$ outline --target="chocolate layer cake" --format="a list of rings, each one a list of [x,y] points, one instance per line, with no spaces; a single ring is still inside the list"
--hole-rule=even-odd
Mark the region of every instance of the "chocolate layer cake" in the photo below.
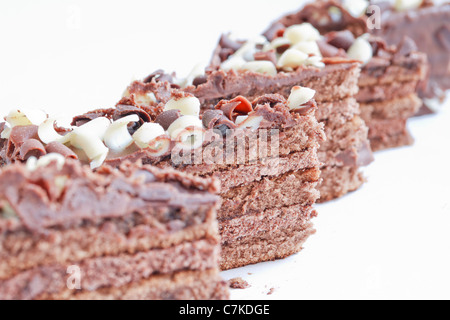
[[[259,262],[283,258],[300,251],[304,242],[314,231],[311,220],[316,214],[312,207],[319,196],[316,187],[320,178],[320,163],[317,152],[319,145],[324,139],[323,125],[318,123],[314,115],[317,110],[311,89],[295,87],[288,101],[282,95],[265,95],[250,101],[243,97],[220,101],[213,109],[204,111],[200,119],[200,101],[191,95],[175,89],[169,89],[170,99],[153,107],[140,107],[128,99],[128,105],[119,105],[115,108],[99,110],[75,117],[71,131],[56,127],[53,119],[48,119],[38,125],[14,125],[14,113],[8,117],[7,132],[1,135],[9,140],[4,141],[3,159],[4,163],[23,162],[32,156],[39,157],[46,153],[51,146],[63,156],[76,158],[94,168],[98,168],[103,162],[118,168],[124,161],[141,162],[164,168],[173,168],[200,177],[216,177],[221,183],[222,206],[218,213],[219,226],[222,242],[222,270]],[[165,85],[152,82],[156,86]]]
[[[183,92],[192,94],[200,99],[202,111],[212,109],[221,99],[232,99],[241,95],[251,99],[263,94],[279,94],[287,99],[291,93],[292,86],[302,86],[312,88],[317,92],[315,97],[319,108],[316,114],[318,120],[325,125],[327,140],[319,149],[319,158],[322,163],[323,181],[319,187],[321,194],[320,202],[337,198],[357,189],[363,184],[364,179],[358,168],[368,164],[373,160],[367,136],[368,129],[359,115],[359,106],[355,99],[358,89],[357,84],[360,72],[359,62],[339,57],[323,58],[317,45],[314,41],[320,37],[317,31],[309,25],[301,25],[286,31],[270,33],[255,39],[244,41],[234,40],[226,35],[222,36],[212,58],[211,64],[206,71],[200,71],[181,81],[170,75],[159,72],[153,74],[143,81],[137,81],[131,84],[125,93],[124,101],[130,98],[143,108],[167,101],[169,88],[178,88]],[[275,41],[269,42],[271,36],[276,37]]]
[[[79,161],[68,158],[56,153],[50,153],[37,159],[31,156],[26,163],[19,162],[0,168],[0,299],[89,299],[228,299],[227,283],[220,278],[218,265],[220,254],[220,246],[216,215],[218,185],[216,181],[197,178],[172,170],[163,170],[148,166],[124,164],[118,169],[105,166],[93,172]]]
[[[361,34],[365,26],[361,19],[357,19],[352,16],[353,12],[334,1],[321,1],[308,5],[297,13],[285,16],[271,26],[269,32],[282,32],[284,29],[305,21],[312,24],[323,32],[324,37],[317,42],[324,57],[333,57],[338,56],[359,60],[364,63],[358,83],[360,92],[355,96],[361,107],[361,116],[369,128],[369,134],[372,150],[375,151],[412,144],[413,140],[407,128],[407,120],[417,113],[422,104],[418,96],[419,84],[425,80],[428,70],[428,64],[425,54],[418,52],[417,47],[411,39],[405,38],[396,46],[387,46],[383,39],[367,34],[357,37],[353,34]],[[335,18],[338,11],[340,19]]]
[[[350,1],[327,0],[329,1],[319,1],[309,4],[299,11],[282,18],[274,24],[288,25],[309,22],[318,28],[323,34],[333,31],[349,30],[357,37],[367,33],[380,37],[390,45],[398,45],[403,42],[405,37],[412,39],[416,44],[419,51],[426,53],[431,66],[427,81],[424,81],[419,89],[420,98],[443,98],[445,91],[450,89],[450,3],[443,3],[436,5],[431,0],[403,1],[398,1],[394,4],[388,1],[370,1],[372,5],[376,5],[378,7],[369,7],[369,1],[355,1],[356,5]],[[420,113],[426,113],[427,107],[432,108],[433,104],[426,101],[424,108]]]

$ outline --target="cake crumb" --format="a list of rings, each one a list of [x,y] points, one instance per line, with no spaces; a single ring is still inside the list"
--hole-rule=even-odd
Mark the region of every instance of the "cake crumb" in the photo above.
[[[233,289],[246,289],[251,287],[249,283],[241,278],[240,277],[238,278],[234,278],[230,280],[229,281],[229,287]]]
[[[275,288],[272,287],[267,294],[267,295],[271,295],[275,292]]]

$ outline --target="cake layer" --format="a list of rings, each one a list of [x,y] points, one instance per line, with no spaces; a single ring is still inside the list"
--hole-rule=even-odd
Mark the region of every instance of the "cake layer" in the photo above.
[[[212,166],[207,164],[199,165],[191,165],[178,168],[180,171],[202,177],[213,177],[220,181],[221,185],[221,192],[225,193],[231,188],[251,183],[252,182],[259,181],[265,177],[275,177],[289,172],[319,167],[321,164],[317,157],[317,150],[313,149],[309,149],[302,152],[298,152],[285,156],[263,159],[255,163],[239,165],[216,165]],[[170,163],[161,163],[160,166],[170,166]]]
[[[384,85],[369,86],[365,87],[361,87],[359,92],[356,97],[359,103],[365,103],[377,101],[387,101],[395,99],[400,97],[404,97],[416,93],[417,91],[418,81],[413,81],[411,82],[401,82]]]
[[[422,100],[417,96],[418,95],[414,93],[406,96],[393,99],[393,100],[377,102],[361,103],[361,116],[370,127],[370,122],[374,119],[392,119],[409,118],[416,114],[422,105]]]
[[[414,143],[414,139],[407,130],[403,130],[405,131],[399,133],[395,135],[391,135],[382,137],[375,137],[371,138],[371,145],[374,151],[378,151],[406,146],[412,145]]]
[[[350,166],[345,166],[343,167],[325,167],[321,168],[322,173],[321,175],[322,179],[322,183],[318,187],[321,196],[318,202],[321,203],[325,202],[341,197],[350,192],[357,190],[365,181],[363,176],[358,167]]]
[[[259,212],[274,208],[291,206],[299,204],[305,206],[314,204],[318,198],[319,194],[316,187],[320,177],[320,170],[317,168],[294,172],[290,172],[276,177],[265,177],[260,181],[255,182],[231,189],[227,192],[221,194],[222,199],[222,204],[218,212],[218,219],[223,220]]]
[[[342,100],[330,102],[322,102],[316,112],[316,117],[319,122],[326,122],[335,125],[335,126],[342,125],[351,120],[360,113],[360,107],[358,103],[354,97],[350,97]]]
[[[216,268],[219,257],[220,248],[217,241],[200,240],[181,244],[165,249],[155,249],[134,254],[122,254],[115,256],[104,256],[88,259],[67,265],[47,265],[33,268],[22,272],[6,280],[0,280],[0,300],[31,300],[43,295],[59,294],[67,289],[67,283],[71,274],[67,272],[74,266],[80,271],[79,280],[80,289],[91,292],[103,287],[114,287],[118,288],[147,279],[157,274],[169,274],[186,270],[203,271]]]
[[[414,140],[411,136],[407,128],[407,119],[400,118],[402,119],[372,119],[370,123],[369,134],[369,138],[371,141],[372,149],[377,151],[389,148],[396,147],[404,146],[413,144]]]
[[[205,271],[184,271],[171,275],[157,275],[147,279],[118,288],[112,287],[102,288],[94,292],[66,290],[57,294],[43,294],[36,299],[49,300],[224,300],[229,299],[228,283],[220,278],[217,268]]]
[[[309,236],[315,233],[310,219],[316,216],[316,212],[310,207],[302,207],[300,204],[295,206],[271,209],[266,211],[231,219],[222,220],[219,222],[222,239],[222,252],[221,269],[226,270],[254,263],[282,259],[300,251],[303,244]]]

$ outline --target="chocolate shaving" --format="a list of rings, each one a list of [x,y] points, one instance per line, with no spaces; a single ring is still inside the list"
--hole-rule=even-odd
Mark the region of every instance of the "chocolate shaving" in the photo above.
[[[257,52],[254,54],[254,59],[257,61],[268,61],[272,62],[276,67],[277,63],[277,57],[274,49],[269,51],[265,51]]]
[[[346,51],[352,46],[355,41],[355,38],[353,34],[348,30],[344,30],[344,31],[331,32],[324,37],[327,39],[327,43],[337,48],[342,49]]]
[[[242,46],[243,44],[233,40],[227,34],[223,34],[220,39],[219,41],[219,45],[223,48],[230,49],[234,51],[235,51],[239,50]]]
[[[158,82],[166,82],[173,83],[173,76],[175,75],[171,75],[164,72],[164,70],[159,69],[148,76],[142,81],[145,83],[149,83],[153,81]]]
[[[282,95],[278,94],[267,94],[262,96],[255,99],[252,103],[252,104],[255,109],[257,105],[261,105],[268,104],[273,108],[275,105],[280,104],[286,104],[287,102],[285,98]]]
[[[444,48],[448,51],[450,51],[450,29],[449,25],[445,25],[447,26],[443,26],[437,33],[436,36],[439,41]]]
[[[39,158],[47,153],[44,146],[43,145],[39,140],[35,139],[29,139],[22,144],[20,148],[19,156],[19,160],[25,161],[29,158],[33,156],[34,157]]]
[[[235,123],[231,121],[228,117],[225,116],[223,111],[221,110],[208,110],[203,114],[202,121],[204,126],[208,129],[218,129],[222,134],[227,132],[226,131],[226,130],[233,129],[237,127]]]
[[[286,27],[282,24],[283,23],[277,22],[273,24],[262,34],[270,41],[271,41],[278,37],[280,33],[280,32],[284,32],[285,28]]]
[[[30,125],[28,126],[17,126],[12,128],[9,140],[8,141],[6,152],[6,156],[12,160],[15,160],[20,151],[20,149],[26,140],[33,139],[39,140],[38,133],[38,126],[34,125]]]
[[[171,124],[176,121],[176,120],[182,116],[180,110],[174,110],[169,110],[162,113],[158,116],[156,118],[155,122],[159,124],[163,127],[165,131],[167,131]]]
[[[49,153],[56,153],[60,154],[66,158],[77,159],[78,159],[78,156],[68,147],[58,142],[50,142],[45,148],[46,152]]]
[[[222,100],[216,105],[215,109],[222,110],[225,115],[231,120],[235,121],[236,117],[242,115],[246,115],[253,111],[253,107],[251,103],[245,98],[241,96],[239,96],[231,100]]]
[[[196,77],[193,81],[193,85],[197,87],[198,86],[207,82],[208,79],[206,75],[204,75]]]
[[[78,127],[83,125],[95,119],[100,117],[104,117],[111,118],[111,117],[115,110],[113,109],[99,109],[94,111],[86,113],[85,114],[74,117],[71,124],[72,126],[76,126]]]
[[[329,44],[325,41],[319,40],[321,41],[317,41],[318,46],[321,53],[323,57],[327,58],[340,57],[344,58],[347,57],[345,50],[336,47],[330,44]]]
[[[121,105],[117,105],[115,111],[112,116],[112,120],[116,121],[117,120],[124,117],[135,114],[139,116],[139,122],[130,124],[128,128],[128,129],[131,135],[132,134],[138,130],[142,125],[143,123],[152,121],[151,120],[151,118],[149,114],[141,108],[135,107],[137,106]]]

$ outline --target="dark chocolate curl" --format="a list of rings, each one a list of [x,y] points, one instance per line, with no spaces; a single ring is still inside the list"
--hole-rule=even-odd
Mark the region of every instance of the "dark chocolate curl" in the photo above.
[[[325,36],[326,40],[327,39],[328,44],[329,44],[337,48],[342,49],[346,51],[352,46],[355,41],[355,38],[351,31],[347,30],[342,31],[332,32]]]
[[[257,61],[268,61],[272,62],[276,67],[277,63],[277,57],[274,49],[269,51],[265,51],[257,52],[254,54],[254,59]]]
[[[114,109],[101,109],[86,113],[85,114],[74,117],[71,124],[72,126],[76,126],[78,127],[83,125],[95,119],[100,117],[104,117],[111,118],[112,113],[116,110]]]
[[[49,153],[56,153],[60,154],[66,158],[77,159],[78,159],[78,156],[68,147],[61,143],[57,142],[50,142],[45,148],[46,152]]]
[[[174,110],[169,110],[162,113],[156,118],[155,122],[159,124],[163,127],[165,131],[167,131],[171,124],[175,121],[182,116],[180,110]]]
[[[138,130],[145,122],[150,122],[151,118],[149,114],[141,108],[135,107],[137,106],[123,105],[117,105],[115,111],[112,116],[112,120],[116,121],[117,120],[124,117],[135,114],[139,116],[139,122],[130,124],[128,128],[130,133],[131,134],[132,134]]]
[[[338,57],[346,57],[347,55],[345,51],[329,44],[327,42],[320,40],[321,41],[317,41],[318,46],[321,53],[323,57],[327,58]]]
[[[207,110],[203,115],[202,121],[204,126],[205,127],[210,130],[213,129],[217,129],[222,130],[219,128],[233,129],[237,127],[235,123],[231,121],[228,117],[225,116],[222,110]]]
[[[215,109],[222,110],[225,115],[231,120],[235,120],[237,116],[242,115],[246,115],[253,111],[253,106],[245,97],[239,96],[231,100],[222,100],[216,105]]]
[[[255,99],[252,103],[252,104],[255,109],[257,105],[261,105],[268,104],[272,107],[273,107],[277,104],[281,103],[282,104],[286,104],[287,102],[285,98],[281,95],[277,94],[267,94],[262,96]]]
[[[235,51],[239,50],[242,46],[242,44],[236,41],[232,40],[229,36],[230,35],[223,34],[220,39],[219,44],[222,48],[230,49],[234,51]]]
[[[25,161],[29,158],[33,156],[37,158],[39,158],[47,153],[44,146],[43,145],[39,140],[34,139],[30,139],[26,141],[21,145],[19,155],[20,153],[19,160]]]
[[[149,83],[153,81],[158,82],[166,82],[173,83],[173,75],[168,74],[164,72],[164,70],[159,69],[151,74],[142,81],[145,83]]]
[[[15,160],[20,151],[20,149],[24,142],[30,139],[34,139],[39,140],[38,133],[38,126],[34,125],[27,126],[17,126],[12,128],[9,140],[8,141],[6,152],[6,156],[12,160]]]
[[[277,22],[273,24],[262,34],[270,41],[271,41],[278,37],[281,32],[284,32],[285,28],[284,24],[280,23],[281,22]]]

